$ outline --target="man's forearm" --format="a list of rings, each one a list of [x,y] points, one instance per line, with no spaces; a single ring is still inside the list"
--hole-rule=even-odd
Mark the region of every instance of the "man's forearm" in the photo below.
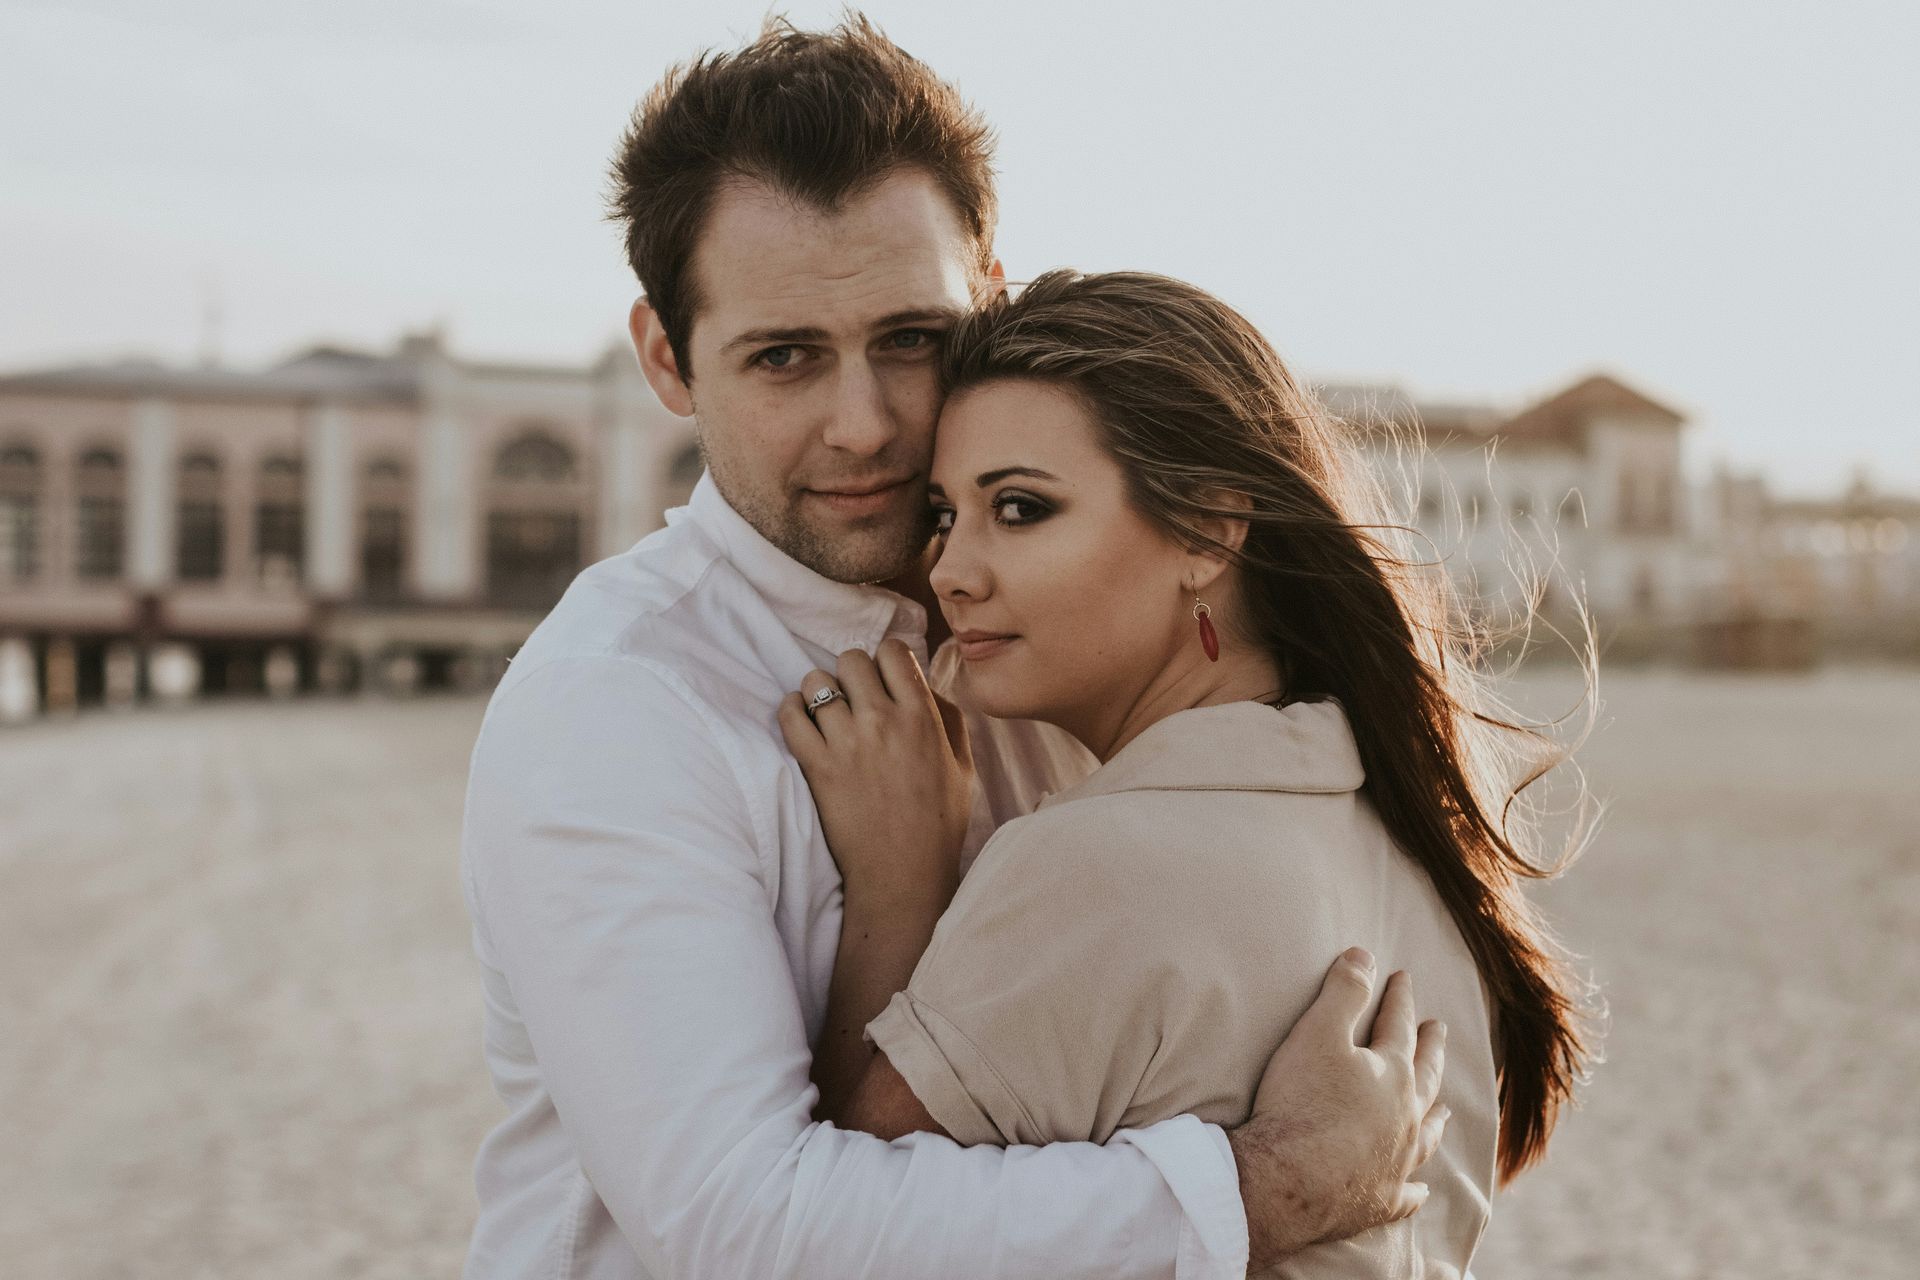
[[[904,989],[932,934],[941,907],[937,897],[923,904],[872,904],[850,893],[845,904],[840,942],[830,986],[825,1022],[815,1048],[811,1077],[820,1094],[815,1118],[843,1123],[845,1107],[874,1057],[874,1046],[864,1038],[864,1026],[878,1016],[895,993]]]

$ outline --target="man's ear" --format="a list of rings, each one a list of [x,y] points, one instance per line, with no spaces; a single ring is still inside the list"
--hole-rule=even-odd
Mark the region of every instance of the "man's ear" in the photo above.
[[[1006,285],[1006,272],[1002,261],[996,256],[990,263],[976,301],[976,306],[990,301],[1005,291]]]
[[[684,418],[693,416],[694,406],[688,380],[682,377],[673,348],[659,317],[646,298],[642,297],[634,302],[629,314],[629,334],[642,372],[657,397],[670,412]]]

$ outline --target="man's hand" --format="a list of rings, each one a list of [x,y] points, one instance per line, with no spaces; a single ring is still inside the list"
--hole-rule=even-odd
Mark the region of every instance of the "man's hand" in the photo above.
[[[1289,1033],[1262,1077],[1250,1120],[1228,1134],[1235,1155],[1249,1227],[1251,1269],[1259,1270],[1315,1242],[1342,1238],[1413,1215],[1427,1198],[1427,1186],[1407,1180],[1437,1149],[1449,1110],[1436,1104],[1444,1059],[1445,1025],[1433,1020],[1416,1026],[1410,979],[1402,972],[1389,977],[1369,1045],[1355,1045],[1374,987],[1374,959],[1355,947],[1334,961],[1319,997]]]

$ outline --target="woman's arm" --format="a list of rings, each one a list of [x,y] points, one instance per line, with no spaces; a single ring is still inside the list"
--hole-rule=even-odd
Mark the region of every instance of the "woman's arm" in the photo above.
[[[843,1110],[874,1055],[863,1029],[906,984],[958,884],[960,854],[971,806],[972,769],[963,718],[933,695],[910,648],[889,639],[872,659],[858,649],[841,654],[837,678],[815,670],[779,707],[779,726],[810,787],[830,849],[843,875],[843,922],[824,1026],[815,1048],[812,1078],[820,1094],[816,1117],[843,1123]],[[843,693],[808,717],[802,699],[830,686]]]
[[[889,1140],[915,1132],[932,1132],[951,1137],[914,1093],[906,1080],[883,1052],[874,1052],[847,1105],[844,1116],[837,1121],[842,1128],[856,1129]]]
[[[874,1061],[887,1062],[865,1038],[864,1027],[882,1011],[895,992],[904,989],[930,938],[940,909],[908,906],[893,912],[856,902],[849,891],[823,1028],[815,1047],[811,1078],[820,1095],[814,1110],[816,1119],[831,1121],[843,1128],[872,1128],[851,1120],[849,1109],[858,1088],[873,1071]]]

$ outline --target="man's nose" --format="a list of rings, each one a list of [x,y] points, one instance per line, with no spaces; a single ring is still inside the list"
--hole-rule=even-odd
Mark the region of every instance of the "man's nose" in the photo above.
[[[901,432],[888,405],[881,384],[865,361],[850,361],[843,365],[838,379],[831,417],[822,439],[828,446],[862,456],[871,456],[886,448]]]

